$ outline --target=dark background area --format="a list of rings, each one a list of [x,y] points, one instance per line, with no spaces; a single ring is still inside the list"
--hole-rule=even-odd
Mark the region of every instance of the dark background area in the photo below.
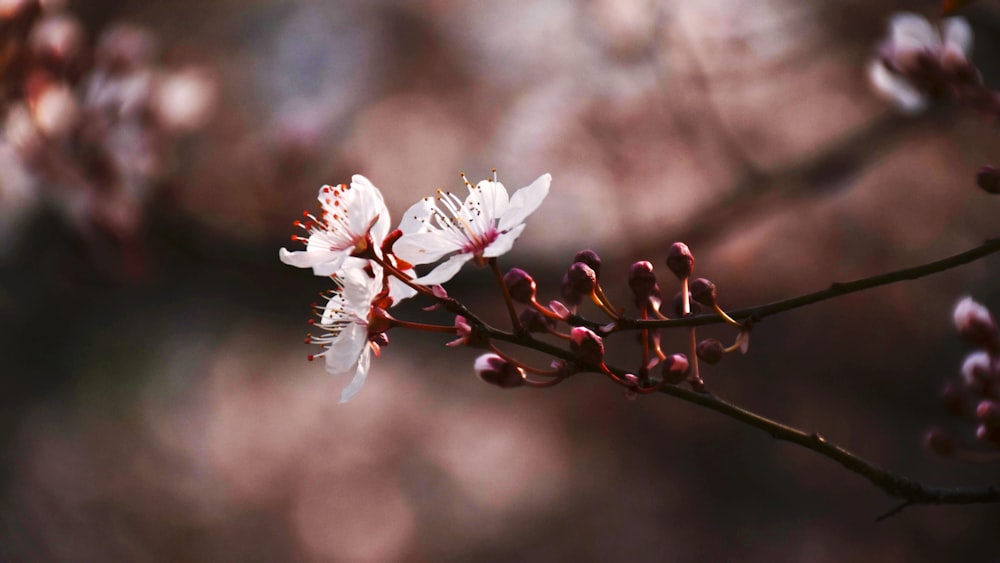
[[[158,65],[211,67],[219,89],[212,118],[201,130],[170,141],[168,170],[130,209],[135,228],[113,236],[66,211],[69,192],[36,180],[20,196],[0,171],[0,559],[15,561],[556,561],[978,561],[998,558],[996,506],[915,507],[875,524],[896,502],[833,462],[702,409],[661,395],[626,401],[620,389],[599,376],[582,375],[552,389],[506,391],[483,385],[471,371],[476,350],[446,348],[442,336],[395,330],[360,394],[346,405],[303,339],[312,301],[330,282],[279,263],[277,256],[303,209],[312,209],[317,188],[363,173],[381,188],[394,215],[440,186],[459,192],[459,171],[478,181],[494,167],[511,191],[550,171],[553,189],[502,266],[530,270],[546,300],[558,297],[558,282],[576,250],[593,247],[605,261],[602,282],[614,302],[628,302],[627,268],[636,259],[654,262],[666,293],[678,290],[662,263],[671,242],[685,240],[697,257],[697,272],[717,282],[723,306],[740,309],[956,253],[996,235],[1000,201],[974,188],[976,169],[1000,161],[997,125],[951,107],[904,118],[871,92],[866,69],[891,13],[902,8],[934,14],[933,3],[572,1],[460,2],[452,0],[293,1],[69,2],[64,11],[80,19],[90,42],[123,20],[147,27],[159,38]],[[944,380],[955,377],[966,351],[951,327],[951,307],[965,293],[1000,311],[1000,258],[990,257],[961,269],[824,303],[768,319],[756,328],[747,356],[731,356],[702,373],[713,392],[766,416],[814,432],[894,471],[937,485],[996,484],[1000,465],[941,461],[922,450],[921,435],[931,425],[944,425],[971,440],[973,425],[949,419],[937,396]],[[1000,85],[1000,6],[983,0],[962,10],[977,34],[973,57],[989,85]],[[447,288],[498,325],[505,315],[489,272],[468,267]],[[399,308],[399,318],[452,322],[415,301]],[[607,341],[623,365],[636,359],[639,347],[625,335]],[[732,332],[715,326],[698,334],[731,340]],[[684,334],[666,334],[665,341],[679,351]]]

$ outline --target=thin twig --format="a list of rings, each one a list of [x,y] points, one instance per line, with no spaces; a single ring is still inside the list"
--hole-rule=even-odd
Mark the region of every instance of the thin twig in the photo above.
[[[964,252],[936,261],[848,282],[834,282],[827,289],[763,305],[730,312],[730,316],[738,319],[752,319],[757,320],[841,296],[903,281],[913,280],[967,264],[994,253],[1000,252],[1000,238],[993,238],[980,245]],[[623,317],[618,324],[618,329],[642,329],[698,326],[726,322],[718,314],[712,313],[690,317],[666,320],[649,320],[645,321]]]

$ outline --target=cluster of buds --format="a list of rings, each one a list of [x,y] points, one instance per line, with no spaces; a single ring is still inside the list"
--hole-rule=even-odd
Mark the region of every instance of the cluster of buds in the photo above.
[[[959,457],[965,459],[994,459],[1000,456],[1000,331],[992,314],[986,307],[966,296],[954,308],[954,324],[961,338],[975,349],[964,360],[958,380],[947,380],[942,390],[942,400],[948,412],[960,420],[974,420],[976,446],[940,428],[930,429],[925,438],[925,446],[933,452],[944,457]]]
[[[0,5],[0,97],[0,151],[5,159],[0,186],[11,185],[15,177],[70,217],[73,224],[101,229],[117,240],[126,240],[140,228],[141,209],[169,173],[171,148],[179,137],[203,127],[212,113],[217,87],[211,72],[200,66],[169,69],[157,65],[157,40],[148,30],[122,23],[108,28],[91,44],[81,21],[61,9],[61,2],[34,0],[12,0]]]
[[[395,230],[390,231],[390,216],[380,191],[365,176],[355,175],[350,184],[321,187],[318,196],[320,211],[294,223],[308,235],[291,237],[305,246],[305,250],[278,252],[283,262],[332,279],[335,288],[325,295],[326,303],[315,307],[318,319],[311,322],[325,332],[306,341],[324,348],[309,359],[324,357],[328,373],[346,379],[340,400],[347,401],[362,387],[372,360],[388,342],[387,332],[394,327],[454,334],[447,346],[465,346],[489,350],[475,361],[475,372],[482,381],[505,388],[554,386],[572,375],[587,372],[603,374],[625,388],[627,396],[656,392],[664,386],[687,382],[694,390],[704,390],[698,360],[714,365],[727,353],[746,350],[750,325],[734,320],[718,306],[716,285],[704,278],[693,279],[695,258],[685,243],[672,244],[664,262],[682,286],[668,309],[664,307],[661,290],[650,261],[637,262],[628,269],[628,283],[638,315],[631,317],[614,305],[601,285],[602,262],[596,251],[586,250],[576,253],[559,286],[559,299],[544,304],[538,300],[538,285],[527,271],[513,267],[503,274],[496,259],[509,250],[525,227],[524,220],[537,209],[548,193],[551,177],[546,173],[510,197],[495,175],[474,185],[461,175],[469,193],[464,199],[443,190],[410,206]],[[511,328],[508,332],[490,326],[449,295],[443,286],[468,262],[491,268],[510,317]],[[690,333],[690,346],[682,353],[667,353],[661,348],[660,331],[674,319],[689,317],[704,307],[741,330],[734,344],[727,347],[714,338],[698,342],[693,324],[683,327]],[[427,309],[442,308],[457,315],[452,325],[433,325],[397,318],[388,312],[402,300],[416,296],[434,301]],[[640,334],[641,359],[629,370],[609,366],[605,361],[607,336],[628,330]],[[550,366],[534,367],[499,347],[498,343],[541,351],[553,357]],[[580,309],[588,301],[609,319],[599,322],[583,317]],[[415,269],[437,263],[421,276]]]

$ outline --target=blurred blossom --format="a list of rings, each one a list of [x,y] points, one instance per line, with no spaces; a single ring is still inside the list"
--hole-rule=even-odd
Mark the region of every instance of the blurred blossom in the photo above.
[[[188,68],[161,75],[158,86],[152,100],[152,107],[162,125],[172,131],[181,132],[197,130],[203,126],[211,116],[217,95],[216,82],[205,68]]]
[[[905,112],[914,113],[925,109],[932,99],[939,101],[951,96],[954,88],[964,83],[978,82],[978,74],[968,59],[972,46],[972,31],[965,19],[956,17],[944,19],[940,25],[940,31],[925,18],[915,13],[900,13],[894,15],[890,21],[890,37],[880,46],[878,59],[870,65],[870,76],[873,84],[880,94],[895,102]]]

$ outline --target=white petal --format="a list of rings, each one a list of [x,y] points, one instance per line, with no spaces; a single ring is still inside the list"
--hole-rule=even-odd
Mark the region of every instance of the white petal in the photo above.
[[[413,204],[404,214],[398,228],[404,235],[426,231],[429,217],[435,207],[435,202],[433,197],[426,197]]]
[[[447,254],[461,249],[460,245],[437,232],[419,232],[402,236],[393,246],[394,253],[400,258],[411,264],[423,264],[435,262]]]
[[[394,305],[417,294],[416,290],[407,285],[394,276],[389,278],[389,296],[392,300]]]
[[[489,258],[497,257],[503,255],[511,249],[515,241],[525,229],[526,225],[522,223],[508,232],[500,234],[483,252],[483,256]]]
[[[957,17],[952,17],[944,19],[941,26],[945,44],[956,47],[967,56],[971,53],[973,42],[973,34],[970,26],[965,18]]]
[[[373,217],[379,218],[372,227],[370,233],[376,244],[380,245],[388,233],[391,225],[390,214],[385,204],[384,199],[379,189],[372,184],[365,176],[356,173],[352,178],[352,190],[359,190],[363,198],[366,217],[365,222],[370,222]],[[366,223],[363,228],[367,227]]]
[[[937,30],[930,24],[928,20],[919,14],[908,12],[902,12],[894,15],[890,21],[890,39],[894,49],[906,51],[937,47],[941,45],[941,39]]]
[[[326,360],[326,369],[328,373],[337,376],[348,374],[353,370],[356,363],[368,345],[367,336],[367,327],[352,322],[345,325],[340,333],[331,343],[324,356]]]
[[[508,192],[502,183],[489,180],[482,180],[477,186],[482,204],[483,221],[491,221],[498,217],[502,216],[508,208],[509,200]]]
[[[501,217],[497,228],[502,232],[522,223],[533,212],[538,208],[549,192],[551,180],[551,175],[547,173],[540,176],[528,186],[517,191],[511,198],[506,213]]]
[[[893,100],[902,111],[912,115],[926,109],[928,102],[927,98],[903,79],[892,73],[882,64],[876,61],[869,67],[869,76],[874,86],[883,96]]]
[[[284,263],[293,266],[303,268],[313,268],[315,275],[324,276],[330,275],[338,270],[345,257],[344,252],[334,252],[322,250],[289,251],[282,247],[279,251],[279,259]]]
[[[473,258],[472,253],[460,253],[453,256],[433,269],[433,270],[423,277],[413,280],[414,283],[427,286],[432,285],[439,285],[451,279],[462,267],[467,262]]]
[[[340,402],[343,403],[348,401],[352,398],[359,392],[365,381],[370,367],[371,359],[371,351],[369,346],[361,355],[355,367],[353,377],[348,385],[342,389],[341,394]]]

